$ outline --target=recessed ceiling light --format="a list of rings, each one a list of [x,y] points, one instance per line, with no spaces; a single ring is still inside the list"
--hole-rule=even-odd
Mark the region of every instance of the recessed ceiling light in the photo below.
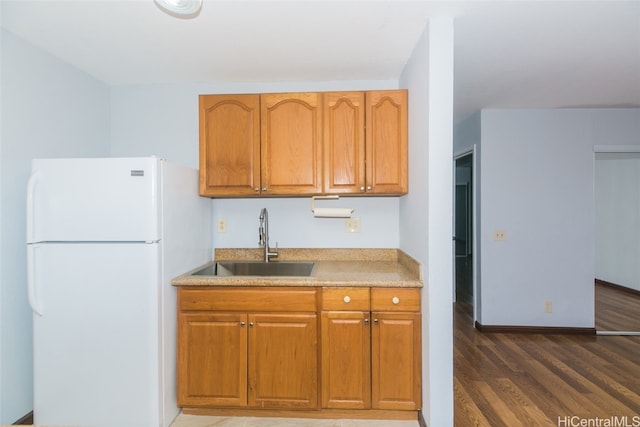
[[[154,0],[157,6],[167,13],[175,17],[182,18],[192,18],[198,15],[202,6],[202,0]]]

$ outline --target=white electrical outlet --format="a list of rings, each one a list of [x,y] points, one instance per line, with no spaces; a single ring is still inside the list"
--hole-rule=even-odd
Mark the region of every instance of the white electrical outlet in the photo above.
[[[506,239],[506,231],[501,229],[497,229],[495,230],[494,231],[494,241],[505,241]]]
[[[345,221],[345,232],[348,233],[360,233],[361,229],[360,220],[360,218],[347,218]]]
[[[548,300],[544,302],[544,312],[547,313],[552,313],[553,308],[552,305],[552,301]]]
[[[220,233],[226,233],[227,229],[227,224],[225,219],[218,219],[217,222],[217,232]]]

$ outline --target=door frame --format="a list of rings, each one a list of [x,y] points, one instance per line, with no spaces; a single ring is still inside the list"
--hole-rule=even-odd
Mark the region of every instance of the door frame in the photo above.
[[[471,215],[471,229],[470,233],[472,237],[472,276],[473,310],[472,321],[474,325],[478,317],[480,297],[480,285],[477,275],[478,270],[479,248],[477,213],[477,189],[479,181],[479,176],[477,164],[477,147],[475,143],[471,147],[459,152],[453,154],[453,172],[452,181],[453,193],[455,196],[456,182],[456,163],[458,159],[466,156],[471,155],[472,172],[471,185],[471,198],[472,202]],[[455,243],[452,250],[453,265],[452,300],[456,302],[456,288]],[[453,215],[454,213],[453,227],[455,227],[455,214],[456,210],[455,202],[455,197],[452,197],[453,201]],[[455,238],[455,228],[452,228],[452,238]]]
[[[593,202],[594,203],[593,208],[595,214],[595,171],[597,159],[597,154],[610,153],[618,153],[627,154],[640,153],[640,145],[593,145],[593,175],[594,179]],[[596,328],[596,335],[640,335],[640,332],[636,331],[620,331],[598,330]],[[595,299],[595,288],[594,290],[594,327],[595,325],[596,308]],[[594,280],[595,278],[595,266],[596,262],[595,251],[594,252]],[[595,243],[595,228],[594,230],[594,245]],[[594,223],[594,229],[595,227],[595,221]]]

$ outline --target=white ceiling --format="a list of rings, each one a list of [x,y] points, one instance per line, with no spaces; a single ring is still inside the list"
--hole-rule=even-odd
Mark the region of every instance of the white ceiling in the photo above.
[[[41,0],[0,0],[2,25],[7,30],[111,85],[199,82],[247,82],[369,80],[397,80],[430,18],[441,13],[454,14],[455,54],[455,119],[459,120],[480,108],[529,108],[640,106],[640,1],[470,1],[334,1],[206,0],[198,17],[188,20],[175,18],[164,13],[150,0]]]

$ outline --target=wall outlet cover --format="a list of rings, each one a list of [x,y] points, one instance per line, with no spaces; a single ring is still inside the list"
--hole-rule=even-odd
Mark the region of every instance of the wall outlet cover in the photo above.
[[[345,221],[345,232],[348,233],[360,233],[361,229],[361,227],[360,218],[347,218]]]
[[[502,229],[497,229],[495,230],[494,231],[494,241],[505,241],[506,239],[506,231]]]

